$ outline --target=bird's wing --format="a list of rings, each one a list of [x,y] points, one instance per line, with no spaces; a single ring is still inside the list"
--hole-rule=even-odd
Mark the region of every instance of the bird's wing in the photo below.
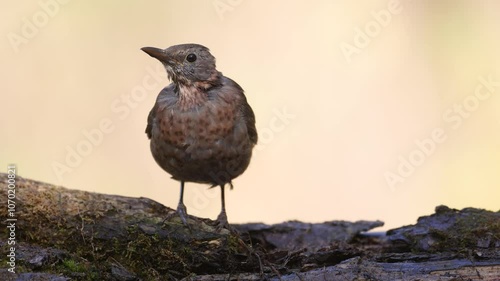
[[[256,144],[258,139],[257,131],[255,125],[255,116],[253,111],[247,101],[244,91],[239,84],[238,84],[233,80],[225,76],[222,76],[222,85],[228,87],[225,89],[231,89],[229,92],[233,94],[236,93],[239,97],[240,101],[240,109],[245,121],[245,124],[247,128],[248,135],[252,143]]]
[[[156,100],[155,104],[149,113],[147,120],[147,124],[145,132],[150,140],[152,136],[152,131],[156,116],[158,110],[162,110],[166,107],[170,106],[176,102],[177,98],[176,90],[174,85],[170,83],[170,85],[164,88],[159,94]]]
[[[255,144],[257,143],[258,137],[257,131],[255,125],[255,117],[254,113],[252,109],[248,103],[245,98],[243,103],[242,106],[242,110],[244,117],[245,115],[246,125],[247,129],[250,140]]]
[[[155,104],[154,106],[149,113],[147,120],[147,125],[145,131],[145,132],[147,135],[148,139],[151,139],[152,135],[152,126],[154,118],[155,118],[157,105]]]

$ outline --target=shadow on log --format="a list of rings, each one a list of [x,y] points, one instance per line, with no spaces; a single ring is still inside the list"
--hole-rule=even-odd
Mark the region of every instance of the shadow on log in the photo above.
[[[471,208],[456,210],[443,206],[437,207],[434,215],[419,218],[417,225],[403,227],[384,233],[365,233],[384,224],[379,221],[362,221],[356,222],[336,221],[314,224],[292,221],[274,225],[254,224],[233,225],[234,231],[217,231],[212,220],[189,217],[190,228],[185,228],[176,215],[169,221],[163,221],[173,210],[147,198],[134,198],[73,190],[16,177],[15,245],[7,244],[11,229],[4,227],[0,248],[7,254],[15,246],[15,270],[6,254],[1,255],[0,280],[385,280],[500,280],[500,213]],[[2,202],[7,198],[7,175],[0,174]],[[0,213],[5,223],[8,216],[8,208],[2,207]]]

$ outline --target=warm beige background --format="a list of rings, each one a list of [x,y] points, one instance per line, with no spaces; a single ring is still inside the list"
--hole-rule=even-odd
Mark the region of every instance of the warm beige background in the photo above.
[[[269,223],[292,219],[316,222],[335,219],[354,220],[384,220],[387,228],[415,222],[417,216],[430,213],[436,205],[445,204],[457,208],[470,206],[498,210],[500,194],[499,162],[500,158],[500,86],[496,81],[490,96],[479,100],[473,96],[481,77],[500,82],[500,1],[401,1],[396,13],[380,25],[373,22],[376,15],[387,15],[387,8],[396,5],[393,1],[266,1],[262,0],[120,1],[39,1],[10,1],[0,10],[1,27],[0,142],[0,171],[5,171],[8,163],[16,163],[21,176],[79,189],[114,194],[149,197],[169,206],[177,206],[178,184],[157,166],[149,152],[149,143],[144,132],[146,117],[160,89],[168,83],[165,76],[155,76],[160,64],[139,50],[144,46],[166,47],[178,43],[195,42],[208,46],[218,60],[218,69],[238,82],[245,90],[256,115],[261,142],[246,173],[235,181],[235,189],[227,194],[229,219],[233,222],[263,221]],[[203,185],[187,184],[186,201],[190,214],[214,218],[219,211],[219,190],[208,191]],[[403,181],[390,187],[384,176],[387,172],[396,173],[401,157],[408,159],[412,155],[423,162]],[[415,141],[431,137],[434,130],[444,131],[447,140],[437,145],[432,155],[421,159]],[[109,122],[113,128],[90,148],[83,133],[99,127],[100,122]],[[68,149],[78,148],[85,154],[79,164],[67,160]],[[469,104],[463,118],[452,110],[465,100]],[[59,176],[54,171],[55,162],[72,170]],[[345,55],[340,47],[359,46],[356,53]],[[368,38],[354,38],[366,27],[372,33]],[[481,94],[489,93],[483,86]]]

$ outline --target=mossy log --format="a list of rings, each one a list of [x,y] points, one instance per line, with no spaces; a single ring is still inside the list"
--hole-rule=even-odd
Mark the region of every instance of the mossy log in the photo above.
[[[500,213],[470,208],[459,211],[442,206],[438,207],[435,214],[420,218],[416,225],[403,227],[384,233],[365,233],[384,224],[379,221],[362,221],[356,222],[336,221],[314,224],[292,221],[274,225],[256,223],[233,225],[231,230],[215,228],[213,220],[189,217],[189,228],[185,227],[176,216],[164,219],[175,211],[150,199],[110,195],[74,190],[17,177],[14,209],[5,207],[0,208],[0,215],[8,226],[14,217],[15,229],[4,227],[0,247],[3,253],[10,253],[11,247],[15,247],[15,273],[11,272],[11,258],[4,254],[0,257],[0,280],[281,280],[500,280]],[[7,196],[7,174],[0,174],[1,195],[5,203]],[[13,231],[15,244],[8,244]]]

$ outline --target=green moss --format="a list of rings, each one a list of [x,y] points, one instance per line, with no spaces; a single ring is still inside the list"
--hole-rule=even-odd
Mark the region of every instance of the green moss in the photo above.
[[[63,260],[62,265],[65,271],[74,272],[85,272],[85,267],[79,264],[79,263],[72,259],[65,259],[67,260]]]
[[[230,235],[228,238],[228,247],[229,251],[231,254],[235,254],[239,252],[240,251],[241,243],[241,238],[235,235]]]
[[[220,273],[228,269],[234,272],[238,271],[232,255],[245,251],[237,237],[216,232],[208,221],[198,220],[192,224],[192,231],[188,230],[177,217],[163,223],[166,210],[161,204],[143,201],[145,208],[143,212],[136,210],[122,210],[123,201],[110,196],[64,189],[43,185],[43,193],[38,189],[39,183],[26,183],[20,196],[23,206],[20,210],[24,220],[19,221],[19,241],[44,249],[60,249],[66,254],[52,256],[50,261],[35,271],[66,275],[73,280],[112,280],[111,271],[113,264],[118,264],[142,280],[167,280],[198,273]],[[22,266],[22,260],[16,265]]]
[[[482,239],[500,240],[500,216],[496,213],[490,213],[477,209],[470,209],[468,213],[458,217],[454,225],[445,231],[433,230],[431,233],[437,242],[432,248],[434,252],[449,251],[455,251],[459,253],[467,253],[469,249],[478,248],[478,242]],[[492,245],[484,245],[488,247]]]

